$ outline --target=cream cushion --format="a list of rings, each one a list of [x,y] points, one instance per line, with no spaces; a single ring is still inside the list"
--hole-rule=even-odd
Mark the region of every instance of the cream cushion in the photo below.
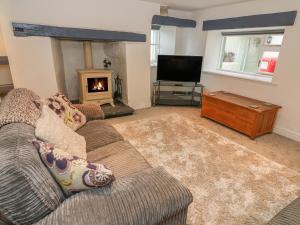
[[[42,112],[40,118],[37,120],[35,132],[35,136],[40,139],[47,142],[54,144],[55,147],[65,150],[68,153],[75,156],[85,159],[87,158],[86,147],[86,142],[84,137],[80,135],[75,132],[64,123],[47,105],[42,105]]]

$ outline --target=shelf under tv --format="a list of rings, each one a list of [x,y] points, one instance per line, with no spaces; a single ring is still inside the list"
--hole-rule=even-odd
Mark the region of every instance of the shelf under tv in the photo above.
[[[163,82],[159,81],[153,83],[153,105],[165,105],[188,106],[194,106],[198,107],[201,106],[201,99],[203,91],[204,86],[200,84],[194,83],[181,83]],[[167,90],[162,90],[164,89],[169,89]]]

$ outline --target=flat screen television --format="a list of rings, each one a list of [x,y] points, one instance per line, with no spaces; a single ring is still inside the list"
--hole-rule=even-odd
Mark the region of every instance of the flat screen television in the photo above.
[[[203,56],[186,56],[164,55],[159,55],[158,57],[157,74],[157,80],[162,81],[168,81],[189,82],[200,82]]]

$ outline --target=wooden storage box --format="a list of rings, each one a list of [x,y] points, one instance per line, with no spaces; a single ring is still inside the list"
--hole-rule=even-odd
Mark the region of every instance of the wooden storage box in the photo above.
[[[203,94],[202,103],[202,107],[201,116],[211,119],[229,127],[236,130],[249,136],[253,139],[257,136],[272,132],[277,112],[281,107],[279,106],[249,98],[222,91],[217,92],[207,93]]]

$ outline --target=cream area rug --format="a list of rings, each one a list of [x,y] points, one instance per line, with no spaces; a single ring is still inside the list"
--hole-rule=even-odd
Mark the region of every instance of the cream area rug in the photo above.
[[[171,174],[191,190],[194,200],[189,209],[188,218],[188,224],[193,225],[257,225],[264,224],[289,203],[300,195],[300,174],[295,171],[268,159],[218,134],[211,131],[194,121],[174,113],[167,115],[113,125],[148,161],[153,167],[162,166]]]

